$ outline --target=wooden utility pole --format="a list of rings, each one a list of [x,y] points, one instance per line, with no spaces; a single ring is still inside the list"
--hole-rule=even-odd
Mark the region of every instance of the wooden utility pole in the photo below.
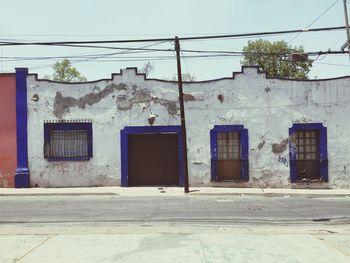
[[[349,55],[349,61],[350,59],[350,41],[349,24],[347,8],[347,0],[343,0],[344,10],[345,18],[345,22],[347,37],[347,43]]]
[[[180,51],[180,45],[178,37],[176,35],[175,40],[175,47],[177,62],[178,84],[179,99],[180,105],[181,129],[182,127],[182,149],[183,153],[184,171],[184,192],[187,193],[189,192],[189,187],[188,170],[187,149],[187,145],[186,126],[185,122],[184,101],[183,97],[182,76],[181,68]]]

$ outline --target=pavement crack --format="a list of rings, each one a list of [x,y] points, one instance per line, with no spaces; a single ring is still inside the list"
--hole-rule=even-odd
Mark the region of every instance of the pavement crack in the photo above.
[[[205,263],[208,262],[205,254],[205,250],[203,248],[203,243],[198,233],[195,233],[195,237],[196,236],[199,243],[201,253],[203,260]]]
[[[327,240],[325,239],[327,238],[322,238],[321,236],[317,236],[316,238],[326,245],[329,248],[339,252],[340,253],[347,256],[350,256],[350,253],[349,253],[338,247],[338,246]]]
[[[13,263],[15,263],[19,262],[25,257],[38,248],[48,241],[52,236],[53,238],[53,235],[48,236],[45,240],[44,240],[33,248],[26,253],[22,256],[19,258],[13,260]]]

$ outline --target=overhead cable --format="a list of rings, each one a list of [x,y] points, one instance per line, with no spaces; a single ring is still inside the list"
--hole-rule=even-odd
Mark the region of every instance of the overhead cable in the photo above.
[[[101,44],[124,43],[151,42],[168,41],[173,41],[175,38],[152,38],[148,39],[139,39],[117,40],[83,41],[65,41],[43,42],[18,42],[0,41],[0,46],[15,46],[36,45],[59,46],[71,45],[88,44]],[[237,34],[223,35],[196,36],[188,37],[179,37],[179,41],[197,40],[214,39],[241,38],[240,37],[272,35],[289,34],[303,32],[313,32],[330,31],[346,29],[344,25],[339,27],[328,27],[308,29],[289,30],[277,31],[264,32],[248,33]]]
[[[309,28],[311,26],[317,21],[332,8],[338,1],[339,0],[334,1],[325,11],[324,11],[315,19],[309,24],[304,28]],[[298,33],[292,38],[288,41],[288,43],[292,42],[295,39],[303,32],[300,32]]]

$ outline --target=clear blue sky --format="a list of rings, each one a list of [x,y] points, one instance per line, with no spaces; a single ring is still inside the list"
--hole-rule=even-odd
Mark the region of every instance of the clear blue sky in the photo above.
[[[16,1],[0,0],[2,13],[0,17],[0,41],[10,40],[21,41],[109,40],[147,38],[219,34],[229,34],[298,29],[304,29],[334,3],[332,7],[309,28],[344,26],[343,0],[229,0],[211,1],[189,0],[154,0],[150,1],[134,0],[123,1],[109,0],[66,0],[54,1],[46,0]],[[109,77],[112,72],[119,72],[120,68],[131,67],[140,67],[149,60],[155,68],[149,77],[162,78],[171,78],[176,72],[176,59],[162,60],[151,60],[163,55],[174,56],[170,53],[145,53],[108,56],[95,60],[81,61],[71,58],[78,70],[90,80]],[[0,67],[1,72],[13,72],[15,67],[28,67],[31,73],[37,73],[41,76],[52,73],[51,66],[59,59],[31,60],[18,60],[18,57],[44,57],[95,54],[101,55],[120,51],[114,50],[54,47],[12,47],[0,47],[1,54]],[[232,72],[240,70],[240,57],[227,57],[223,58],[187,58],[183,60],[183,72],[193,74],[199,80],[231,76]],[[306,51],[339,50],[341,45],[347,40],[345,31],[317,33],[304,33],[290,41],[296,35],[282,35],[266,38],[273,41],[285,40],[294,46],[303,45]],[[350,75],[350,66],[349,57],[345,55],[337,56],[329,56],[318,57],[310,74],[310,78],[323,78]],[[241,51],[249,39],[232,39],[228,40],[194,41],[182,43],[182,49]],[[117,47],[143,47],[151,43],[139,43],[135,44],[113,45]],[[158,43],[154,48],[172,48],[172,42]],[[15,61],[9,61],[8,57],[16,57]],[[130,59],[136,61],[124,61]]]

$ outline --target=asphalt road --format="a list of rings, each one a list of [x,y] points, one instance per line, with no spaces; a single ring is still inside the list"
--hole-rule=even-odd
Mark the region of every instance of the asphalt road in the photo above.
[[[95,195],[92,196],[0,196],[0,223],[45,223],[68,222],[133,222],[137,223],[148,222],[191,223],[219,223],[226,224],[237,223],[284,223],[289,224],[321,222],[350,222],[350,197],[328,198],[318,198],[296,197],[291,196],[283,197],[235,196],[189,196],[171,197],[167,196],[161,197],[130,197],[114,195]]]

